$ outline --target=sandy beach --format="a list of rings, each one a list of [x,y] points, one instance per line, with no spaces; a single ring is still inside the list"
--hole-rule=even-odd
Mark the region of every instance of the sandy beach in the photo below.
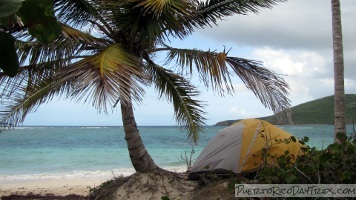
[[[130,176],[117,179],[115,178],[114,187],[110,189],[101,189],[101,193],[98,193],[99,197],[97,196],[98,199],[109,196],[119,200],[132,199],[140,200],[155,199],[159,199],[164,196],[168,196],[172,199],[190,199],[189,196],[196,186],[197,186],[195,182],[187,181],[186,176],[174,173],[174,172],[161,171],[160,173],[136,173]],[[64,197],[64,196],[71,195],[88,196],[90,189],[98,186],[106,180],[104,179],[94,179],[88,178],[86,179],[48,179],[38,180],[14,181],[8,182],[4,181],[0,182],[0,197],[6,197],[10,195],[16,195],[25,196],[30,193],[34,195],[48,196],[48,195]],[[111,191],[108,194],[107,191]]]
[[[103,179],[91,179],[85,178],[87,179],[49,179],[37,180],[15,181],[0,181],[0,196],[7,196],[12,194],[23,195],[27,195],[28,193],[32,193],[42,195],[50,194],[62,196],[73,194],[87,196],[90,189],[95,187],[107,180]]]

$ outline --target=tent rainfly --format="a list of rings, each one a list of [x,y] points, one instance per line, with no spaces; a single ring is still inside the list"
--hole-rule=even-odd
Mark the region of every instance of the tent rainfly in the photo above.
[[[295,142],[285,143],[287,142],[276,142],[276,140],[281,140],[290,139],[292,135],[264,120],[252,119],[246,119],[235,123],[228,127],[221,130],[208,144],[203,150],[192,167],[190,173],[191,177],[198,173],[211,172],[231,172],[236,173],[256,171],[262,163],[261,155],[263,147],[272,155],[277,155],[277,157],[284,154],[288,150],[292,158],[292,162],[294,162],[298,155],[301,154],[301,145],[298,140]],[[276,160],[269,159],[268,163],[276,163]]]

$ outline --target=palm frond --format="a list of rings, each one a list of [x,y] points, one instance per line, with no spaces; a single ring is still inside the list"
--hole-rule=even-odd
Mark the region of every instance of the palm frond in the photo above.
[[[166,39],[170,36],[184,38],[193,31],[193,26],[182,26],[182,21],[186,20],[194,11],[194,7],[191,6],[190,2],[181,0],[135,0],[133,1],[123,1],[117,6],[111,6],[113,15],[115,19],[115,24],[119,27],[117,27],[132,43],[136,42],[141,44],[146,44],[145,46],[151,47],[157,42],[159,43]],[[116,1],[113,5],[118,3]]]
[[[61,23],[62,27],[62,36],[57,39],[53,42],[49,44],[45,45],[37,41],[33,41],[31,38],[27,41],[23,41],[17,40],[16,45],[18,52],[21,65],[25,62],[29,62],[30,64],[34,64],[48,62],[55,60],[63,60],[68,61],[72,57],[86,51],[95,50],[94,52],[100,51],[106,48],[111,42],[104,39],[95,37],[89,34],[73,28]]]
[[[94,3],[93,1],[83,0],[55,0],[54,3],[55,11],[57,16],[62,22],[71,24],[77,27],[80,27],[87,26],[90,21],[95,19],[93,13],[97,11],[93,4]]]
[[[18,74],[14,77],[10,77],[6,74],[4,72],[0,72],[0,98],[8,98],[20,88],[27,84],[29,75],[28,72],[29,71],[24,69],[26,68],[19,68],[19,70]]]
[[[270,8],[274,5],[279,2],[284,2],[287,0],[211,0],[203,1],[195,0],[196,8],[197,10],[195,14],[191,16],[187,22],[192,24],[196,27],[202,28],[206,26],[211,26],[211,23],[216,24],[217,20],[220,20],[226,17],[231,16],[235,14],[245,15],[250,12],[258,13],[261,8]]]
[[[204,113],[202,105],[202,102],[201,102],[192,98],[199,94],[195,87],[190,84],[186,79],[176,74],[171,71],[157,65],[151,63],[148,67],[148,70],[152,77],[153,84],[158,92],[160,99],[163,95],[172,103],[174,108],[175,116],[179,125],[185,127],[188,131],[188,138],[192,139],[195,143],[199,138],[200,134],[203,129],[205,118],[203,117]]]
[[[248,89],[252,90],[259,99],[263,105],[271,109],[275,114],[284,111],[289,122],[291,120],[287,111],[290,106],[290,102],[288,98],[287,99],[289,86],[284,80],[271,71],[263,67],[262,63],[252,60],[244,59],[236,57],[228,57],[228,52],[224,51],[219,53],[214,51],[204,51],[193,49],[194,50],[186,49],[177,49],[166,46],[166,48],[156,49],[157,51],[164,50],[168,52],[166,65],[173,61],[183,68],[188,68],[185,72],[189,74],[194,74],[194,67],[207,88],[210,82],[213,89],[221,93],[226,89],[227,93],[229,94],[233,92],[233,87],[231,81],[231,75],[228,69],[231,67],[243,82]]]
[[[95,26],[98,26],[101,31],[106,34],[107,37],[111,37],[113,32],[111,27],[108,21],[111,21],[111,16],[107,10],[102,9],[106,7],[101,6],[106,4],[106,1],[81,0],[55,0],[55,10],[58,18],[63,22],[67,24],[73,25],[74,27],[90,29]]]
[[[31,88],[32,86],[37,84],[45,79],[47,79],[55,74],[56,70],[52,67],[57,64],[57,61],[52,61],[54,62],[42,63],[35,66],[33,65],[21,66],[16,76],[14,77],[10,77],[5,74],[6,73],[1,72],[0,75],[0,85],[1,87],[0,92],[0,96],[1,98],[8,97],[8,98],[12,95],[16,93],[19,88]]]
[[[0,74],[0,83],[3,84],[4,88],[1,92],[2,95],[11,95],[15,91],[18,86],[23,87],[28,87],[30,88],[32,84],[36,84],[40,82],[48,77],[52,77],[58,69],[70,63],[72,59],[71,58],[75,53],[77,51],[82,48],[82,44],[77,44],[80,46],[74,46],[76,45],[67,41],[60,41],[54,44],[43,45],[38,42],[25,42],[17,41],[16,45],[18,50],[18,53],[20,61],[20,67],[17,75],[10,80],[5,74]]]
[[[226,61],[232,68],[244,83],[248,89],[252,90],[254,94],[258,97],[262,104],[270,109],[275,113],[284,112],[288,122],[291,122],[290,116],[288,111],[290,107],[290,101],[287,97],[289,87],[285,80],[273,72],[267,69],[262,66],[261,62],[233,57],[227,57]]]
[[[20,62],[19,75],[10,80],[7,81],[7,76],[0,74],[0,82],[3,83],[7,82],[12,87],[6,87],[4,92],[8,94],[17,85],[27,83],[29,88],[32,82],[37,83],[48,76],[52,76],[60,68],[68,65],[72,62],[84,57],[88,54],[91,54],[105,50],[110,44],[110,41],[95,37],[89,34],[70,27],[62,23],[62,29],[63,35],[52,43],[45,45],[37,41],[24,41],[16,40],[16,46]],[[16,80],[19,84],[15,84]]]
[[[16,89],[11,95],[7,96],[0,96],[1,105],[0,108],[0,120],[1,124],[5,124],[9,126],[15,126],[23,122],[28,113],[37,109],[40,104],[47,102],[52,99],[53,96],[58,93],[61,93],[61,85],[55,84],[49,76],[47,79],[40,82],[36,84],[31,84],[32,88],[20,86],[19,85]]]
[[[177,64],[182,67],[182,71],[186,73],[193,74],[195,68],[206,87],[209,87],[209,83],[215,92],[216,91],[222,94],[226,91],[227,93],[231,93],[233,90],[229,73],[225,60],[228,53],[225,49],[223,52],[209,51],[205,51],[194,49],[183,49],[173,48],[166,46],[166,48],[158,49],[156,50],[166,50],[168,51],[165,64],[168,64],[173,61]]]
[[[172,0],[143,0],[141,1],[136,1],[139,3],[135,6],[140,7],[142,7],[143,13],[144,15],[149,14],[153,14],[153,16],[160,17],[162,13],[166,8],[167,10],[167,5],[169,6],[172,2]]]
[[[75,47],[75,45],[73,42],[62,40],[57,40],[61,42],[52,44],[44,45],[38,42],[31,41],[25,42],[17,40],[15,44],[16,46],[20,61],[20,67],[16,76],[11,78],[4,73],[0,71],[0,81],[1,89],[0,96],[9,96],[15,92],[19,88],[24,88],[26,87],[31,88],[33,83],[35,85],[43,80],[53,76],[57,72],[59,68],[65,66],[70,63],[75,58],[71,57],[76,53],[72,51],[77,51],[82,48],[82,46],[86,44],[78,43],[79,47]]]
[[[132,99],[138,102],[141,102],[141,97],[144,91],[138,83],[146,84],[147,77],[143,74],[140,65],[139,59],[126,52],[119,44],[114,44],[101,53],[81,60],[59,71],[57,79],[61,82],[71,82],[71,96],[79,100],[83,99],[91,101],[93,106],[97,108],[100,111],[107,112],[107,104],[114,105],[119,100],[125,103]]]
[[[61,24],[62,26],[62,30],[64,38],[70,39],[76,42],[83,42],[86,44],[97,47],[103,46],[106,47],[111,41],[101,38],[96,37],[90,34],[71,27],[65,24]]]
[[[146,84],[145,80],[146,76],[142,74],[138,59],[132,56],[123,50],[117,43],[101,53],[83,59],[66,67],[60,68],[56,70],[50,70],[55,73],[51,76],[46,76],[30,81],[28,80],[32,77],[28,74],[32,71],[27,69],[28,67],[23,67],[18,75],[13,79],[2,77],[1,88],[2,93],[0,97],[2,104],[0,115],[0,120],[4,123],[15,125],[21,123],[29,112],[34,110],[41,104],[51,99],[54,94],[63,95],[68,98],[76,98],[79,102],[82,98],[91,102],[100,111],[107,112],[107,104],[115,104],[118,99],[124,103],[132,99],[136,101],[141,101],[141,96],[144,92],[138,83]]]

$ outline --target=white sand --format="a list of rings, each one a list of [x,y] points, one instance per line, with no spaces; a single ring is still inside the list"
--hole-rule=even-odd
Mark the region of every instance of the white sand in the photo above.
[[[192,193],[197,186],[197,183],[190,181],[186,180],[184,177],[175,175],[172,173],[161,173],[137,173],[131,176],[129,180],[117,188],[115,194],[113,195],[115,200],[128,200],[126,199],[135,200],[155,200],[160,199],[165,196],[172,200],[190,200]]]
[[[166,196],[173,200],[177,199],[182,200],[190,199],[190,196],[197,185],[195,182],[188,181],[183,175],[175,175],[172,173],[160,173],[137,173],[130,176],[128,181],[126,181],[112,191],[114,198],[120,200],[124,200],[128,199],[135,200],[161,199],[161,197]],[[31,193],[38,195],[52,194],[58,196],[63,196],[71,194],[86,196],[89,194],[89,190],[99,185],[107,180],[104,179],[85,178],[87,179],[50,179],[19,181],[0,181],[0,197],[11,195],[11,194],[24,195]]]

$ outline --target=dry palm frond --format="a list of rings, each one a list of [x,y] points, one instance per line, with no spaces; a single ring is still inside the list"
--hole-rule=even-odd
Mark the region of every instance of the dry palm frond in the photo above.
[[[252,90],[262,103],[264,105],[273,111],[274,113],[285,112],[288,121],[291,121],[288,111],[290,107],[290,102],[288,98],[287,98],[289,86],[284,79],[278,76],[273,72],[267,69],[262,66],[261,62],[233,57],[227,57],[226,61],[233,69],[240,78],[244,83],[248,89]]]
[[[77,29],[71,27],[65,24],[62,24],[62,29],[63,35],[65,38],[70,39],[76,42],[82,42],[95,48],[100,49],[100,47],[104,47],[113,42],[106,40],[105,39],[96,37],[88,33],[83,32]]]
[[[229,73],[225,60],[228,52],[225,51],[218,53],[214,51],[203,51],[195,49],[181,49],[173,48],[166,46],[167,47],[160,50],[168,50],[168,54],[166,58],[166,65],[173,61],[183,68],[182,70],[189,74],[193,74],[195,68],[206,87],[209,87],[209,83],[214,90],[222,94],[226,88],[227,93],[231,93],[233,90]]]
[[[287,83],[281,78],[271,71],[263,67],[261,63],[256,61],[227,56],[227,52],[225,50],[219,53],[215,52],[207,51],[183,49],[177,49],[166,46],[166,48],[156,49],[157,50],[163,50],[168,51],[167,62],[166,64],[174,60],[178,65],[183,67],[186,66],[189,68],[185,73],[194,74],[194,67],[207,87],[210,80],[212,88],[222,93],[225,87],[230,94],[233,90],[231,82],[230,74],[227,68],[231,67],[244,83],[248,89],[252,90],[262,103],[264,105],[273,111],[274,113],[285,112],[287,118],[290,121],[289,113],[287,112],[290,106],[290,102],[287,97],[289,88]]]

